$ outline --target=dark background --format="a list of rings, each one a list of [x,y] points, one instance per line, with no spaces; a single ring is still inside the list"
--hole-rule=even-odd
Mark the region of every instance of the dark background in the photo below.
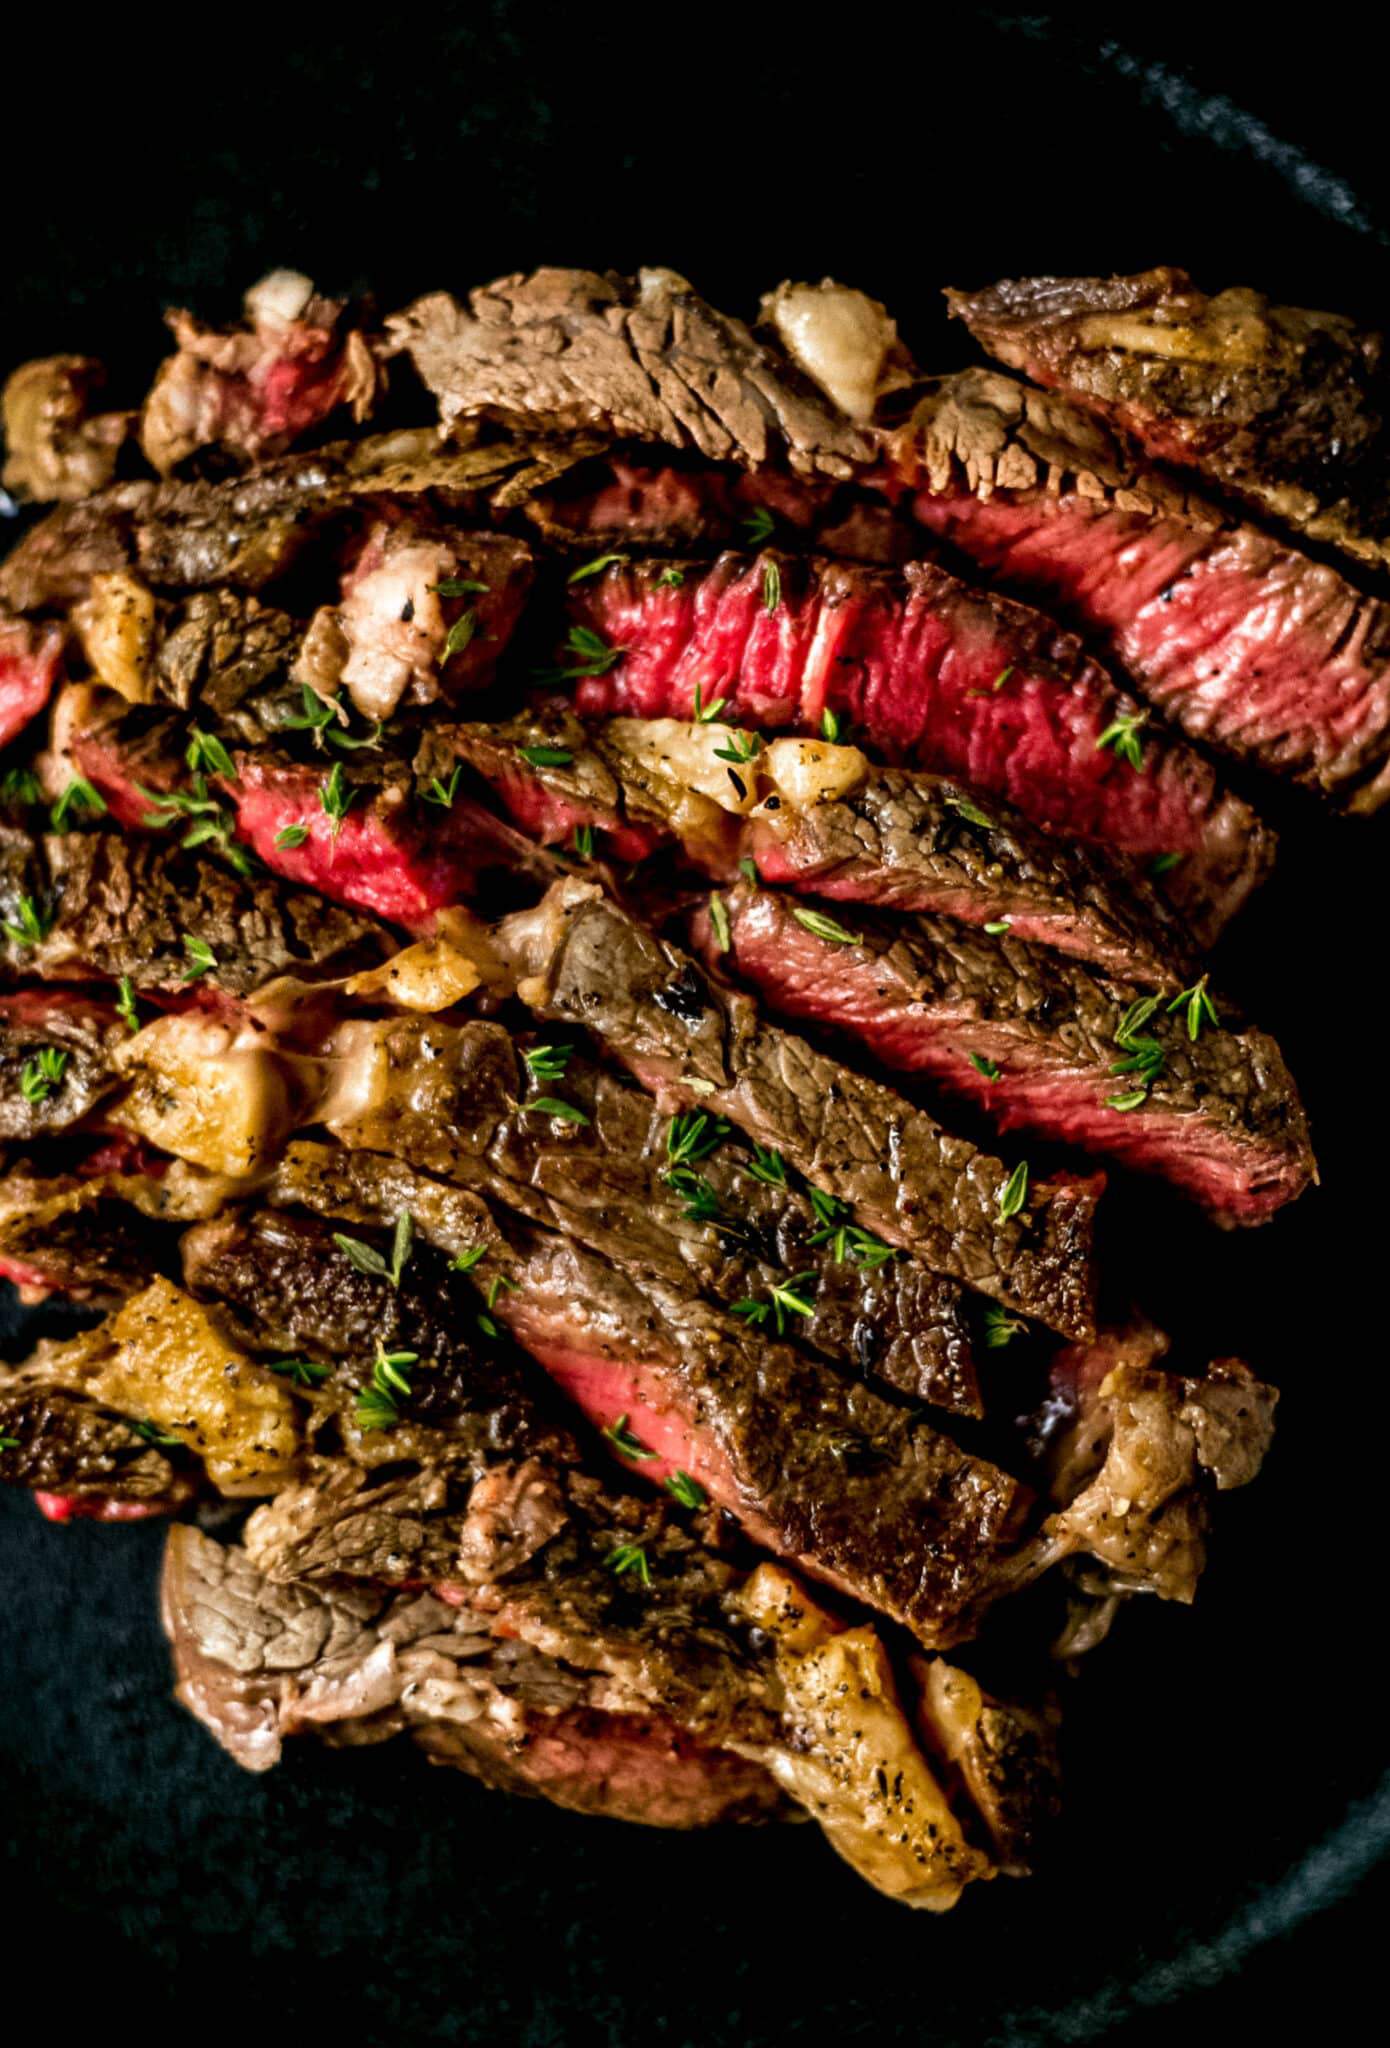
[[[154,1609],[157,1529],[47,1528],[24,1501],[0,1504],[0,1869],[7,2006],[38,1992],[50,2024],[249,2034],[338,2025],[349,2042],[695,2043],[1160,2040],[1180,2021],[1336,2032],[1379,1979],[1373,1942],[1390,1904],[1390,1783],[1384,1773],[1385,1223],[1383,835],[1282,805],[1283,868],[1222,959],[1220,977],[1281,1040],[1312,1112],[1325,1185],[1264,1231],[1224,1240],[1161,1203],[1122,1206],[1115,1222],[1157,1277],[1151,1304],[1208,1354],[1237,1350],[1284,1387],[1280,1440],[1263,1483],[1229,1501],[1198,1607],[1134,1612],[1071,1697],[1070,1830],[1056,1869],[1028,1884],[979,1887],[941,1923],[877,1900],[806,1831],[668,1838],[511,1802],[389,1750],[340,1759],[307,1747],[266,1779],[245,1777],[172,1704]],[[1083,29],[1080,17],[855,13],[814,26],[810,11],[497,7],[359,18],[245,13],[115,30],[51,14],[7,32],[8,284],[3,357],[88,348],[142,382],[161,348],[163,303],[230,314],[243,287],[274,262],[308,268],[327,289],[372,284],[384,303],[545,261],[682,268],[715,302],[745,313],[779,277],[834,274],[883,296],[930,367],[951,368],[965,350],[937,313],[938,287],[1033,271],[1106,271],[1176,260],[1213,289],[1232,281],[1384,320],[1390,204],[1381,68],[1320,13],[1317,32],[1278,37],[1166,8],[1153,28]]]

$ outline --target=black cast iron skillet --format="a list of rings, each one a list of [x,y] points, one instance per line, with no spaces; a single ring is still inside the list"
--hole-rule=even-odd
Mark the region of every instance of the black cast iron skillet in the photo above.
[[[24,1501],[0,1503],[0,1856],[10,1883],[0,1997],[41,2006],[41,2024],[267,2038],[332,2026],[350,2043],[525,2040],[531,2044],[1165,2040],[1184,2022],[1330,2029],[1370,1984],[1390,1825],[1380,1684],[1387,1453],[1383,901],[1386,837],[1281,801],[1283,867],[1222,955],[1220,976],[1282,1041],[1310,1108],[1325,1184],[1263,1231],[1223,1239],[1161,1201],[1130,1216],[1158,1314],[1210,1354],[1239,1351],[1285,1388],[1278,1445],[1262,1483],[1229,1501],[1197,1608],[1133,1612],[1069,1701],[1070,1828],[1057,1866],[1034,1882],[977,1888],[945,1922],[910,1915],[870,1894],[805,1830],[674,1837],[575,1818],[489,1793],[393,1749],[340,1758],[307,1747],[265,1780],[245,1777],[172,1704],[154,1604],[159,1529],[47,1528]],[[779,277],[834,274],[885,297],[927,364],[953,368],[967,350],[939,317],[937,287],[1043,270],[1089,273],[1178,261],[1213,288],[1234,281],[1383,320],[1390,214],[1377,79],[1323,23],[1259,60],[1250,19],[1183,38],[1179,21],[1108,44],[1039,16],[890,20],[495,7],[311,29],[236,17],[191,37],[84,28],[60,48],[42,20],[9,45],[6,359],[75,347],[147,375],[169,300],[218,315],[271,263],[308,267],[328,289],[371,282],[385,302],[544,261],[680,267],[718,303],[745,311]]]

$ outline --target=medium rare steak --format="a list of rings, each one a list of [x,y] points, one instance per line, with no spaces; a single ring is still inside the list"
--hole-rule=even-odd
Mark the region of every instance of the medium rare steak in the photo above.
[[[917,562],[898,572],[766,553],[676,570],[661,561],[617,564],[572,588],[570,617],[596,640],[573,643],[567,660],[582,713],[688,718],[717,702],[736,724],[820,734],[827,713],[885,758],[951,777],[1003,800],[1044,828],[1144,861],[1165,861],[1164,888],[1210,932],[1229,919],[1270,866],[1274,841],[1246,804],[1223,788],[1209,764],[1183,742],[1160,730],[1143,730],[1142,706],[1115,685],[1074,639],[1036,612],[972,589],[934,564]],[[1138,736],[1133,748],[1116,744],[1131,728]]]
[[[112,1053],[127,1033],[113,1010],[81,997],[45,988],[31,988],[0,997],[0,1140],[27,1142],[68,1129],[83,1120],[119,1083]]]
[[[1153,460],[1194,468],[1256,509],[1371,564],[1390,560],[1390,485],[1385,434],[1386,383],[1383,337],[1339,315],[1283,306],[1246,287],[1207,296],[1181,270],[1163,267],[1127,277],[1010,279],[979,293],[947,292],[952,311],[991,355],[1049,388],[1057,388],[1135,439]]]
[[[546,1226],[559,1229],[624,1267],[697,1288],[715,1304],[748,1303],[761,1317],[789,1288],[800,1305],[777,1314],[800,1342],[831,1360],[961,1413],[981,1412],[961,1287],[855,1229],[836,1204],[800,1191],[779,1153],[755,1153],[723,1120],[666,1117],[647,1096],[570,1046],[531,1049],[538,1076],[505,1031],[493,1023],[404,1018],[381,1025],[349,1025],[335,1041],[342,1068],[370,1076],[360,1093],[349,1084],[346,1107],[321,1112],[329,1128],[347,1145],[391,1153],[417,1167],[480,1190]],[[277,1187],[301,1148],[293,1147],[276,1179]]]
[[[1036,393],[998,373],[968,370],[936,387],[898,439],[896,465],[922,524],[1008,588],[1049,604],[1082,628],[1160,711],[1194,740],[1320,791],[1350,811],[1374,811],[1390,794],[1390,619],[1381,600],[1363,595],[1334,569],[1185,492],[1085,412],[1063,398]]]
[[[809,1359],[772,1333],[717,1311],[688,1289],[597,1257],[572,1240],[535,1228],[498,1206],[450,1189],[454,1212],[423,1202],[418,1220],[466,1258],[486,1247],[471,1265],[492,1327],[504,1327],[608,1436],[611,1451],[647,1483],[683,1482],[733,1515],[756,1541],[907,1625],[928,1644],[959,1640],[1015,1543],[1027,1498],[1017,1482],[983,1460],[968,1456],[911,1411]],[[280,1190],[331,1215],[376,1217],[404,1188],[394,1161],[322,1149]],[[242,1282],[239,1311],[264,1315],[270,1284]],[[223,1290],[227,1275],[199,1259],[197,1284]],[[466,1246],[455,1235],[470,1200],[478,1217]]]
[[[500,927],[502,944],[510,949],[522,996],[543,1018],[588,1029],[667,1104],[724,1116],[758,1143],[777,1148],[809,1183],[848,1206],[861,1226],[919,1256],[926,1264],[1066,1333],[1092,1328],[1091,1237],[1099,1184],[1079,1181],[1030,1182],[1025,1165],[1011,1171],[879,1083],[847,1070],[803,1041],[763,1021],[749,997],[714,987],[688,956],[654,936],[592,887],[573,881],[554,888],[534,913],[520,913]],[[827,975],[836,953],[827,941]]]
[[[1125,874],[1088,850],[1061,844],[1006,807],[949,778],[874,765],[856,748],[811,741],[761,743],[759,736],[713,722],[613,719],[590,732],[561,709],[547,708],[504,724],[446,726],[429,734],[416,765],[422,778],[451,759],[462,759],[488,780],[520,823],[545,841],[570,840],[585,826],[600,832],[614,859],[640,859],[654,839],[667,834],[716,879],[732,877],[740,860],[752,860],[763,877],[819,896],[904,910],[934,910],[977,924],[1007,923],[1015,933],[1150,982],[1172,982],[1190,956],[1187,939],[1150,884]]]
[[[34,956],[38,965],[61,976],[129,977],[136,988],[184,992],[194,983],[238,997],[278,974],[334,964],[344,971],[380,956],[377,926],[265,875],[240,877],[213,860],[111,832],[53,835],[44,843],[57,902],[51,923]],[[211,955],[190,950],[190,939]]]
[[[936,919],[861,918],[828,973],[825,942],[796,921],[794,904],[783,893],[740,886],[724,897],[730,944],[725,953],[704,909],[697,915],[692,938],[708,960],[728,967],[780,1015],[841,1030],[890,1067],[921,1075],[979,1104],[1002,1131],[1028,1130],[1166,1178],[1226,1222],[1260,1222],[1303,1191],[1316,1172],[1301,1103],[1278,1048],[1264,1033],[1208,1015],[1180,997],[1176,1015],[1134,985],[1108,981],[1008,934],[991,939]],[[1188,1014],[1197,1016],[1198,1037],[1190,1036]]]
[[[0,748],[9,744],[46,706],[63,665],[64,638],[61,629],[55,626],[38,626],[19,618],[11,617],[0,606]]]

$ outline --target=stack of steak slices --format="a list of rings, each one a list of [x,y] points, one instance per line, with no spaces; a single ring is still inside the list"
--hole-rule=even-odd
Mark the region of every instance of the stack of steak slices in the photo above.
[[[1230,294],[1207,303],[1179,277],[1000,289],[956,306],[987,346],[1077,402],[976,370],[922,388],[885,309],[841,286],[781,287],[752,327],[714,311],[677,275],[548,272],[420,301],[379,331],[286,273],[265,281],[227,335],[174,315],[175,348],[140,411],[98,410],[99,367],[75,357],[24,367],[5,392],[11,486],[55,502],[0,566],[0,1074],[0,1271],[27,1296],[84,1303],[91,1325],[0,1372],[0,1470],[54,1518],[173,1515],[164,1598],[181,1699],[240,1762],[262,1769],[301,1731],[349,1744],[401,1737],[492,1785],[672,1827],[810,1812],[854,1868],[890,1895],[939,1910],[970,1881],[1035,1860],[1057,1804],[1049,1630],[1079,1650],[1133,1593],[1193,1597],[1216,1494],[1254,1476],[1274,1397],[1238,1360],[1178,1372],[1152,1324],[1103,1322],[1096,1228],[1104,1163],[1161,1178],[1223,1223],[1264,1223],[1316,1177],[1300,1100],[1273,1039],[1241,1017],[1206,956],[1273,860],[1244,764],[1273,766],[1363,809],[1378,799],[1385,729],[1373,600],[1247,521],[1251,505],[1364,562],[1377,544],[1375,350],[1351,329]],[[1356,453],[1346,476],[1314,475],[1305,450],[1329,407]],[[1248,618],[1287,585],[1295,623],[1252,669]],[[1179,325],[1203,374],[1148,375],[1145,336]],[[198,1526],[219,1496],[249,1511],[235,1541]],[[1215,391],[1231,387],[1240,429],[1221,433]],[[1242,503],[1199,502],[1181,468]]]

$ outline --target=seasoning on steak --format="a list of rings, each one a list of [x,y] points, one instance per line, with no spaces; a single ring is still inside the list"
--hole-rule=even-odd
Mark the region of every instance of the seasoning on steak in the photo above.
[[[1191,738],[1321,792],[1352,812],[1374,811],[1390,794],[1390,623],[1382,600],[1362,595],[1335,570],[1205,502],[1146,464],[1089,414],[1062,397],[1037,393],[998,373],[976,370],[945,380],[921,404],[897,442],[896,465],[922,524],[1008,588],[1049,604],[1084,629],[1159,710]],[[1152,733],[1138,732],[1148,758]]]
[[[776,1013],[847,1033],[888,1067],[922,1075],[981,1106],[1002,1131],[1029,1130],[1166,1178],[1226,1222],[1259,1223],[1303,1191],[1316,1171],[1299,1096],[1274,1040],[1229,1018],[1223,998],[1216,1025],[1188,999],[1148,998],[1141,987],[1107,980],[1006,933],[992,939],[936,919],[858,919],[853,944],[842,945],[828,973],[825,942],[797,922],[794,905],[784,894],[741,885],[723,897],[728,926],[727,952],[704,909],[694,919],[693,940],[711,964],[726,965]]]
[[[952,779],[873,765],[858,749],[814,740],[761,740],[715,721],[611,719],[591,733],[562,709],[547,709],[503,723],[443,727],[430,732],[416,767],[422,778],[447,758],[461,758],[490,782],[519,823],[544,841],[565,840],[584,824],[602,831],[613,858],[639,860],[658,836],[673,836],[695,862],[719,880],[734,875],[739,859],[752,859],[763,877],[818,896],[903,910],[934,910],[981,925],[1006,921],[1014,932],[1147,981],[1172,982],[1189,958],[1187,940],[1148,882],[1132,881],[1088,850],[1062,845],[1001,804]]]
[[[784,464],[799,474],[845,478],[873,455],[872,441],[775,342],[758,340],[744,325],[707,305],[684,279],[670,270],[644,269],[634,277],[544,267],[529,275],[513,274],[470,293],[466,305],[444,292],[426,296],[386,323],[391,344],[407,353],[437,401],[444,428],[484,416],[520,431],[574,433],[599,427],[615,439],[663,442],[717,460],[735,460],[752,467]]]
[[[715,1309],[688,1287],[609,1261],[490,1202],[468,1250],[489,1248],[473,1269],[490,1318],[536,1358],[641,1479],[657,1484],[681,1474],[737,1519],[757,1542],[904,1623],[928,1643],[957,1640],[973,1607],[991,1597],[994,1572],[1012,1544],[1027,1498],[1014,1480],[982,1460],[968,1456],[908,1410],[793,1350],[769,1321],[760,1329]],[[381,1215],[382,1199],[372,1188],[385,1169],[388,1202],[396,1200],[400,1169],[362,1153],[308,1155],[301,1149],[294,1180],[280,1189],[330,1214]],[[198,1267],[198,1285],[221,1285],[216,1271]]]
[[[138,1291],[153,1268],[167,1262],[170,1233],[161,1226],[210,1216],[226,1196],[227,1184],[217,1176],[157,1155],[143,1156],[139,1148],[107,1140],[69,1171],[45,1174],[22,1160],[0,1179],[0,1273],[34,1296],[57,1292],[76,1299],[109,1302]]]
[[[128,975],[136,988],[183,992],[193,984],[234,996],[245,995],[277,974],[337,964],[342,970],[380,956],[378,927],[298,888],[287,887],[268,876],[238,876],[216,862],[135,837],[101,832],[50,836],[44,843],[57,901],[51,925],[34,955],[37,966],[66,978],[89,974],[113,981]],[[210,949],[209,960],[195,949]]]
[[[1136,440],[1151,459],[1195,469],[1254,507],[1361,560],[1384,565],[1390,533],[1390,484],[1386,461],[1383,337],[1335,314],[1276,305],[1261,293],[1242,286],[1208,297],[1182,270],[1161,267],[1129,277],[1012,279],[975,294],[947,292],[952,311],[991,355],[1049,388],[1057,388]]]
[[[666,1104],[726,1117],[758,1143],[776,1148],[812,1184],[848,1206],[860,1224],[945,1273],[1067,1334],[1092,1330],[1091,1233],[1100,1183],[1073,1181],[1038,1182],[981,1152],[879,1083],[857,1074],[761,1019],[749,997],[713,987],[691,958],[649,933],[592,887],[575,881],[555,886],[535,912],[517,914],[500,928],[520,979],[519,993],[540,1016],[590,1030]],[[826,976],[836,973],[837,946],[826,940]]]
[[[209,328],[181,309],[166,315],[178,352],[163,363],[143,407],[140,428],[141,447],[152,466],[164,476],[207,450],[244,465],[283,452],[345,408],[359,426],[372,410],[382,380],[373,347],[360,328],[345,324],[346,303],[321,297],[307,277],[280,269],[262,278],[244,297],[245,326],[227,332]]]
[[[952,777],[1003,800],[1044,828],[1142,861],[1165,860],[1164,887],[1209,936],[1234,913],[1271,864],[1273,837],[1191,748],[1160,730],[1142,730],[1142,710],[1079,646],[1040,614],[968,587],[934,564],[918,562],[894,572],[818,560],[803,563],[777,554],[723,557],[712,569],[686,564],[676,584],[664,562],[620,563],[572,588],[570,615],[609,651],[575,656],[577,705],[584,715],[690,716],[717,701],[734,723],[820,734],[827,713],[886,758]],[[1139,769],[1115,742],[1132,726],[1142,747]]]
[[[418,1168],[473,1187],[627,1268],[697,1288],[715,1304],[774,1302],[773,1290],[790,1287],[804,1305],[789,1317],[796,1340],[839,1364],[961,1413],[980,1413],[963,1293],[956,1283],[853,1229],[834,1203],[799,1192],[779,1155],[759,1155],[711,1119],[697,1135],[660,1113],[649,1097],[570,1047],[550,1048],[536,1063],[564,1069],[560,1082],[536,1078],[507,1033],[492,1023],[403,1018],[380,1024],[348,1024],[334,1040],[344,1106],[319,1113],[346,1145],[390,1153]],[[556,1088],[583,1123],[535,1109]],[[273,1185],[281,1188],[300,1148],[291,1147]]]
[[[70,1505],[65,1520],[74,1513],[92,1515],[117,1503],[154,1513],[171,1512],[188,1499],[193,1487],[186,1471],[179,1469],[157,1442],[158,1432],[142,1429],[125,1416],[50,1383],[32,1369],[0,1367],[0,1482],[55,1495]]]

